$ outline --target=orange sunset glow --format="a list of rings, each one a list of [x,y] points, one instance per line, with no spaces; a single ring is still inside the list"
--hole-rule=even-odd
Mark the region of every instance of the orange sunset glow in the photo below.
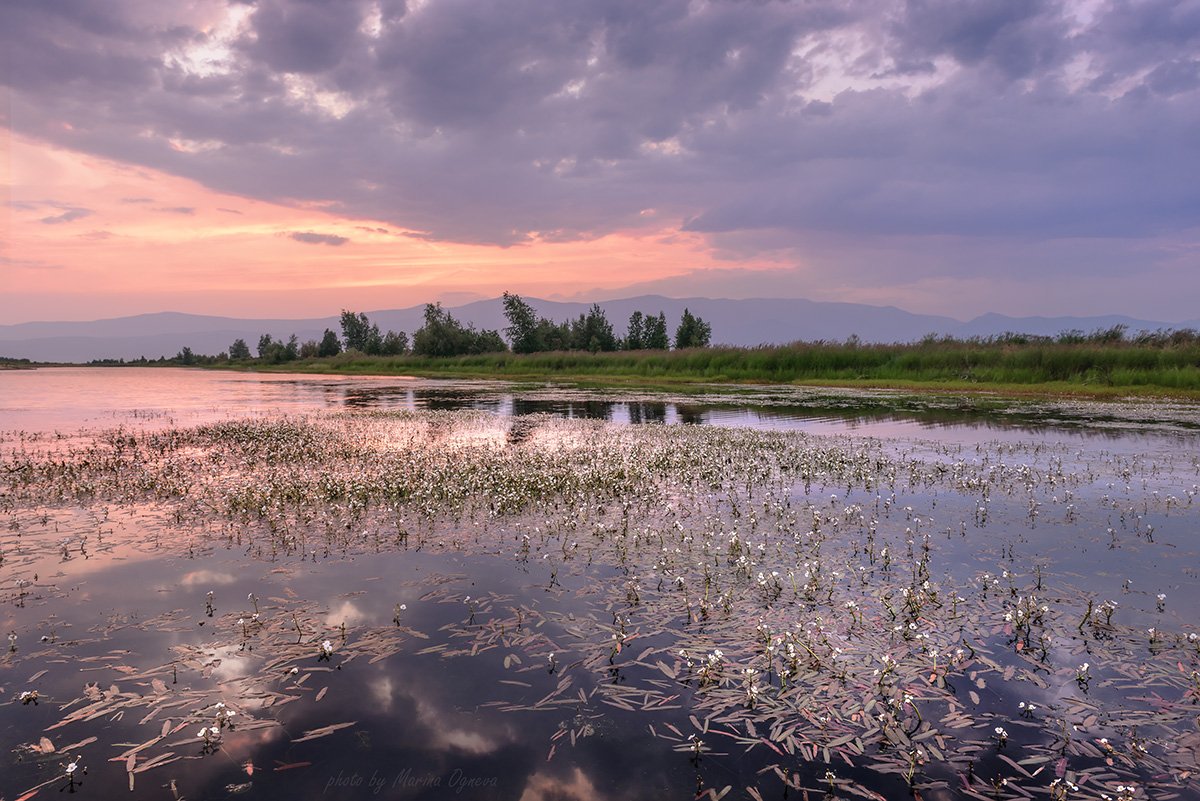
[[[20,136],[10,139],[11,191],[8,287],[0,312],[13,323],[28,319],[86,319],[158,309],[251,316],[265,313],[281,317],[327,315],[348,304],[366,308],[413,305],[439,298],[454,300],[495,295],[509,289],[552,296],[593,288],[602,290],[717,264],[700,236],[657,227],[654,212],[647,210],[645,228],[612,233],[588,242],[537,242],[507,247],[436,242],[376,220],[347,218],[310,203],[289,206],[214,192],[191,180],[43,145]],[[292,234],[315,235],[317,242],[296,241]]]

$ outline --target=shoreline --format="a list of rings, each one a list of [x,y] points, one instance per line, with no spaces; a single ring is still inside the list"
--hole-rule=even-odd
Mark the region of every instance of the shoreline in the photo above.
[[[65,368],[85,368],[164,367],[267,374],[329,375],[351,377],[405,377],[456,380],[489,380],[515,382],[546,382],[565,386],[661,389],[680,391],[756,387],[785,387],[891,391],[914,395],[932,395],[1006,399],[1068,399],[1110,401],[1163,401],[1200,402],[1200,389],[1185,389],[1153,384],[1126,384],[1104,385],[1062,381],[1022,383],[969,380],[874,378],[819,378],[773,379],[766,377],[735,378],[684,373],[655,375],[627,372],[578,371],[567,368],[539,369],[510,369],[516,365],[502,364],[499,369],[483,369],[462,365],[431,366],[426,359],[420,364],[403,364],[400,359],[347,361],[334,356],[334,360],[301,360],[276,364],[260,364],[251,362],[186,365],[171,362],[138,364],[34,363],[26,365],[0,364],[0,370],[27,370]]]
[[[394,377],[439,378],[465,380],[497,380],[517,382],[542,381],[558,384],[589,387],[650,388],[685,390],[689,388],[792,387],[877,390],[926,395],[956,395],[1021,399],[1082,399],[1116,401],[1174,400],[1200,402],[1200,391],[1148,385],[1091,386],[1066,382],[1052,382],[1033,384],[1012,384],[977,382],[870,379],[802,379],[779,381],[696,376],[670,376],[650,377],[627,373],[593,374],[564,371],[503,372],[447,368],[379,369],[380,365],[372,365],[372,369],[346,369],[322,363],[290,363],[278,365],[214,365],[201,368],[242,372],[287,373],[360,377]]]

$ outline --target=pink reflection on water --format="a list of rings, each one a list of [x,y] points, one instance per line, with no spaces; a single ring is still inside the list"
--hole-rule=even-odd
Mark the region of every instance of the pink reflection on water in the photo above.
[[[331,388],[413,380],[393,377],[385,379],[337,376],[241,373],[176,368],[134,367],[69,367],[0,371],[0,425],[1,429],[34,432],[72,431],[81,427],[106,428],[117,426],[148,428],[201,424],[229,418],[281,412],[300,412],[344,406],[340,393],[329,393]]]

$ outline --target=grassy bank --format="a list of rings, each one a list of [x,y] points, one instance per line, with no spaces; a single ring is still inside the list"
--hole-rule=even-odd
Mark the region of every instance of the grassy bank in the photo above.
[[[300,372],[595,381],[606,383],[681,384],[697,382],[778,383],[889,387],[954,391],[984,390],[1018,394],[1138,395],[1200,397],[1200,345],[1190,343],[1179,347],[1150,347],[1132,344],[1073,344],[1045,343],[1022,345],[985,343],[939,342],[904,345],[805,344],[770,348],[717,348],[677,351],[641,351],[608,353],[564,352],[529,354],[496,353],[445,358],[411,356],[370,357],[352,352],[327,359],[302,360],[266,367],[247,362],[246,367]]]

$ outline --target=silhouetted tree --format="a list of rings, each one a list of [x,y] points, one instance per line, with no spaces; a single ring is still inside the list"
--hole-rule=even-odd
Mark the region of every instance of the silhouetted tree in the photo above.
[[[424,314],[425,325],[412,335],[412,349],[414,354],[428,356],[451,356],[508,350],[507,346],[497,331],[492,330],[476,331],[473,326],[464,327],[438,304],[426,304]]]
[[[368,355],[396,355],[386,348],[396,349],[403,342],[404,347],[395,353],[402,353],[407,347],[407,334],[388,331],[388,336],[392,337],[391,343],[385,347],[385,336],[381,334],[378,324],[372,323],[365,313],[355,313],[343,310],[340,318],[346,350],[355,350]]]
[[[272,338],[270,334],[264,334],[259,338],[258,349],[259,358],[263,361],[269,363],[281,363],[293,360],[299,357],[299,345],[296,335],[292,334],[286,343]]]
[[[538,321],[538,338],[546,351],[564,351],[573,348],[572,329],[571,324],[565,321],[561,323],[556,323],[548,319],[544,318]]]
[[[367,354],[371,338],[371,327],[367,315],[363,313],[356,314],[347,310],[342,310],[340,319],[346,350],[356,350]]]
[[[667,329],[665,314],[661,312],[658,316],[647,316],[645,320],[644,335],[644,347],[648,349],[667,350],[670,346]]]
[[[601,351],[612,351],[617,349],[617,342],[609,322],[604,312],[598,304],[593,304],[586,315],[582,315],[571,324],[571,347],[578,350]]]
[[[675,335],[675,345],[676,349],[708,347],[711,336],[711,326],[700,318],[691,314],[686,307]]]
[[[383,355],[402,355],[408,351],[408,337],[406,333],[402,332],[396,332],[389,330],[386,335],[382,338],[380,352]]]
[[[321,341],[318,347],[318,356],[324,358],[335,356],[341,353],[342,348],[341,343],[336,334],[332,330],[327,328]]]
[[[529,353],[545,350],[545,344],[538,335],[542,332],[541,322],[532,307],[517,295],[505,292],[503,296],[504,311],[509,324],[505,330],[512,344],[512,350],[517,353]]]
[[[479,353],[502,352],[509,349],[507,344],[497,331],[492,329],[484,329],[476,332],[472,326],[467,329],[473,336],[469,343],[471,347],[470,353]]]
[[[626,337],[624,343],[624,349],[629,350],[639,350],[645,348],[644,314],[640,311],[634,311],[631,315],[629,320]]]
[[[244,339],[238,338],[232,344],[229,349],[229,356],[230,360],[245,360],[251,358],[251,353],[249,348]]]

